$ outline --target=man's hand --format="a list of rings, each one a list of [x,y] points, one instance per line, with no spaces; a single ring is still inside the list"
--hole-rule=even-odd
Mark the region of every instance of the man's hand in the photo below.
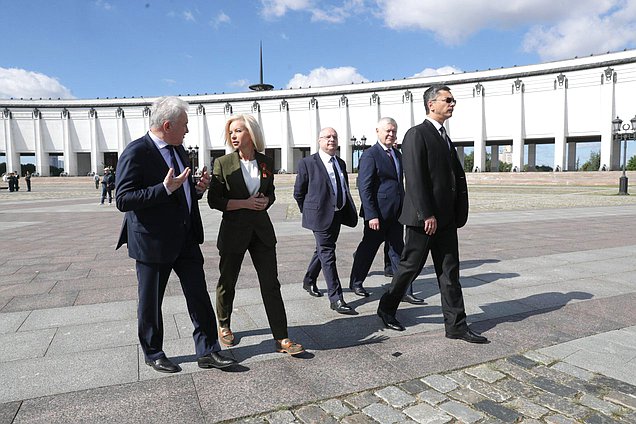
[[[172,193],[182,186],[184,182],[188,177],[191,171],[189,167],[186,167],[183,172],[179,175],[175,177],[174,174],[174,169],[170,168],[164,180],[164,186]]]
[[[211,179],[209,174],[207,171],[203,173],[199,179],[195,188],[198,194],[202,194],[203,193],[208,189],[210,182]]]
[[[424,221],[424,231],[427,235],[431,236],[434,235],[437,229],[437,222],[435,216],[431,216]]]
[[[370,220],[369,219],[368,224],[369,228],[375,231],[379,231],[380,229],[380,222],[378,218],[374,218]]]

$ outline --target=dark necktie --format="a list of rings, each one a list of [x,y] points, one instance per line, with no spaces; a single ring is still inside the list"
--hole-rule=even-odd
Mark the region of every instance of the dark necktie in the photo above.
[[[166,147],[168,150],[170,155],[172,168],[174,169],[174,175],[175,177],[181,174],[181,170],[175,154],[174,147],[173,145],[167,145]]]
[[[392,150],[392,148],[387,148],[389,149],[386,149],[387,156],[389,157],[391,164],[393,168],[396,172],[396,174],[398,173],[395,161],[393,157]]]
[[[336,207],[339,211],[344,205],[344,195],[338,169],[336,165],[336,160],[334,156],[329,160],[331,161],[335,177],[336,187]]]
[[[445,127],[441,126],[439,131],[442,137],[446,144],[446,146],[450,151],[450,138],[449,138],[445,129]]]

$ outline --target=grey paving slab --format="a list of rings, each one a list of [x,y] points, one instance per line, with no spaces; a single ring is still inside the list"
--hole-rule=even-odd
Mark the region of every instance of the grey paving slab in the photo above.
[[[23,296],[37,294],[48,293],[55,284],[55,281],[44,281],[42,282],[38,282],[24,283],[9,285],[0,285],[0,296]]]
[[[32,398],[130,382],[137,381],[138,370],[137,349],[136,345],[88,352],[82,352],[74,354],[0,363],[0,387],[4,387],[0,394],[0,403]]]
[[[38,310],[33,311],[28,317],[21,329],[26,330],[67,326],[110,321],[117,321],[136,318],[136,302],[127,301],[104,304],[84,305],[59,308]]]
[[[31,311],[20,311],[22,312],[6,313],[0,313],[0,334],[16,332],[23,324],[27,318],[31,313]]]
[[[43,329],[45,330],[26,331],[0,334],[0,346],[3,346],[2,353],[0,357],[0,362],[6,362],[43,357],[47,351],[57,329]]]
[[[10,424],[14,422],[15,415],[16,415],[21,405],[21,401],[15,401],[17,402],[0,403],[0,424]]]
[[[308,381],[297,374],[295,367],[289,365],[296,361],[291,357],[284,360],[266,361],[229,371],[210,370],[193,374],[192,376],[199,398],[204,416],[210,423],[267,411],[271,411],[305,403],[320,397],[309,387]],[[312,360],[299,360],[306,363]]]
[[[59,293],[51,293],[37,294],[26,296],[14,296],[0,311],[5,312],[14,312],[26,310],[33,310],[64,307],[67,306],[72,306],[77,298],[79,292],[63,292]]]
[[[65,424],[70,422],[77,423],[140,423],[144,422],[165,423],[201,423],[205,422],[193,381],[189,376],[173,376],[159,381],[139,382],[102,387],[79,392],[62,394],[24,401],[13,423]]]

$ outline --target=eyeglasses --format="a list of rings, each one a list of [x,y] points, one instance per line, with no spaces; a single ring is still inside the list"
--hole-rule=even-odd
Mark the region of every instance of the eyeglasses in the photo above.
[[[444,99],[435,99],[432,101],[441,101],[445,102],[449,104],[454,103],[455,103],[456,105],[457,101],[455,98],[451,97],[448,97]]]
[[[323,139],[329,139],[331,138],[335,140],[338,140],[338,136],[337,135],[333,136],[335,135],[330,135],[326,136],[321,136],[318,138]]]

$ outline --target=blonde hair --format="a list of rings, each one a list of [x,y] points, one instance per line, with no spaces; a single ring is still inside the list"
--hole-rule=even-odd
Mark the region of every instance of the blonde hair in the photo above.
[[[265,149],[265,144],[263,134],[260,126],[256,120],[252,115],[242,114],[238,114],[236,115],[232,115],[225,124],[225,141],[228,146],[232,146],[229,130],[231,124],[235,121],[242,121],[250,136],[255,149],[258,152],[263,152]]]

